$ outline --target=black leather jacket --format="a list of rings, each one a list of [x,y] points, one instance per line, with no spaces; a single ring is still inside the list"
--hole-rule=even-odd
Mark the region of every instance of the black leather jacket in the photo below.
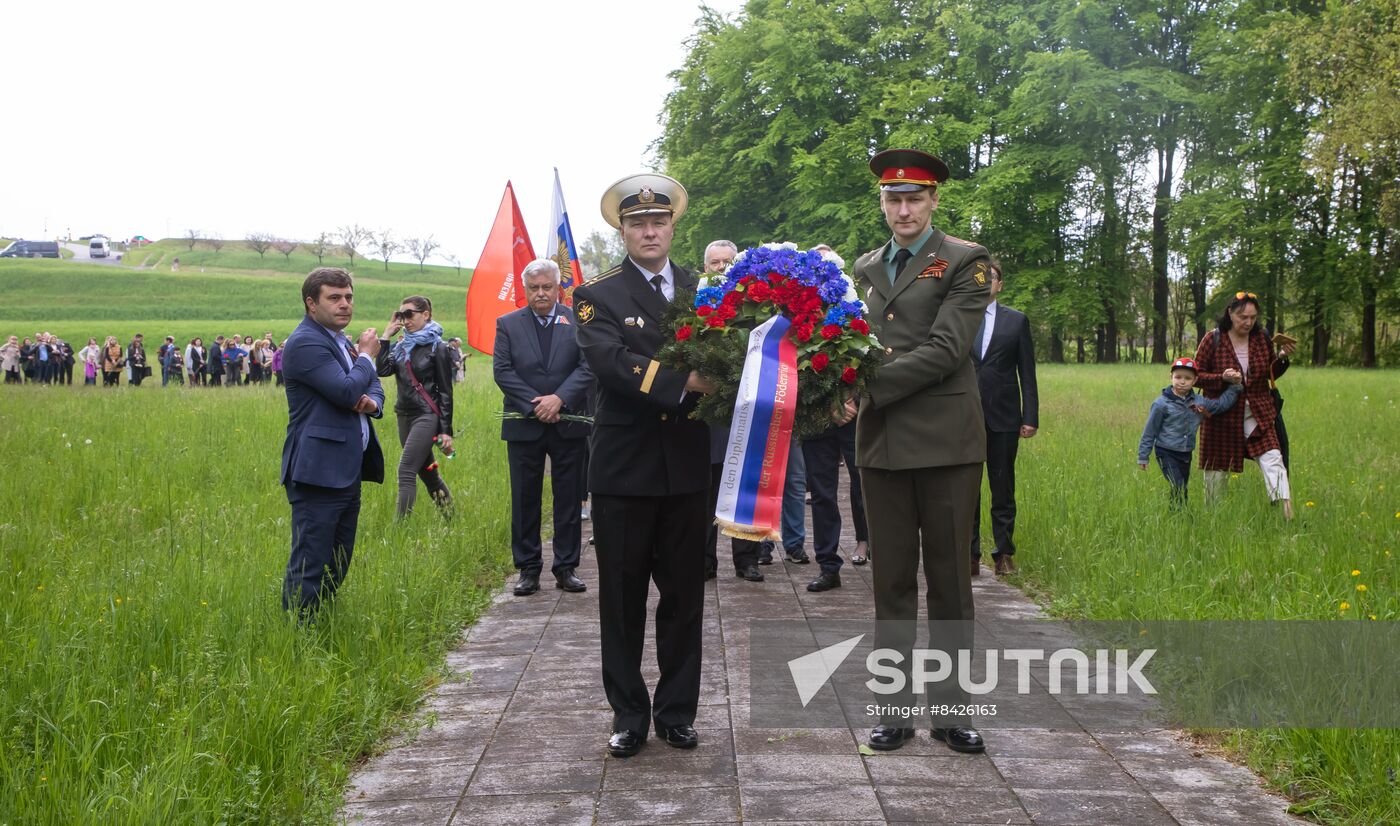
[[[431,408],[415,388],[409,377],[409,369],[439,409],[439,434],[452,434],[453,392],[453,368],[448,344],[444,342],[437,345],[435,354],[429,344],[414,347],[407,364],[399,364],[393,357],[391,341],[380,338],[380,350],[376,360],[377,374],[382,377],[395,375],[397,387],[396,413],[401,416],[413,417],[432,413]]]

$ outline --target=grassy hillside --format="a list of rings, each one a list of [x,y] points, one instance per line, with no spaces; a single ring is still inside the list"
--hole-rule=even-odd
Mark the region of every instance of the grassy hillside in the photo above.
[[[214,269],[296,274],[303,275],[319,265],[316,257],[300,246],[287,258],[270,249],[261,257],[243,242],[230,240],[217,252],[201,241],[192,252],[188,247],[188,242],[177,239],[165,239],[146,246],[130,250],[123,255],[123,266],[146,267],[169,271],[174,259],[179,258],[182,272]],[[357,275],[392,282],[405,282],[465,287],[470,278],[470,268],[462,268],[460,275],[455,267],[427,264],[421,271],[416,263],[390,263],[386,272],[383,262],[375,259],[363,259],[357,255],[352,269]],[[346,267],[350,262],[341,250],[337,249],[323,256],[323,265]]]
[[[159,321],[160,335],[231,333],[234,329],[254,335],[269,329],[281,335],[301,318],[300,286],[304,273],[267,274],[222,272],[138,270],[96,264],[27,259],[0,261],[0,333],[24,335],[44,328],[75,341],[110,334],[125,336],[138,330],[150,338],[158,332],[149,324]],[[383,327],[406,294],[422,293],[432,299],[438,323],[460,335],[464,330],[466,286],[425,282],[383,281],[357,266],[355,326]]]
[[[456,517],[445,522],[422,495],[410,520],[395,523],[393,471],[400,453],[393,413],[373,423],[390,469],[389,485],[365,484],[354,563],[338,600],[314,628],[297,630],[280,611],[279,592],[289,541],[287,496],[275,481],[288,410],[282,391],[269,385],[227,391],[161,390],[159,386],[110,390],[0,386],[0,499],[10,504],[0,526],[0,736],[0,824],[333,824],[350,767],[404,721],[441,674],[444,652],[497,591],[510,564],[507,473],[489,364],[478,358],[456,396],[461,455],[443,471],[456,497]]]

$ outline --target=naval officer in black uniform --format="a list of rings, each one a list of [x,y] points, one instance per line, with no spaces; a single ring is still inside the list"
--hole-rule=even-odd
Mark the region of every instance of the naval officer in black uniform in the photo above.
[[[637,754],[654,722],[657,736],[676,748],[693,748],[698,744],[694,726],[700,687],[706,526],[712,515],[706,512],[709,471],[709,429],[703,422],[687,417],[699,396],[715,388],[699,374],[662,367],[653,357],[669,335],[661,323],[666,304],[697,285],[693,276],[668,259],[676,221],[685,210],[688,196],[680,183],[664,175],[638,174],[618,180],[602,197],[602,216],[620,231],[627,253],[620,265],[579,286],[574,295],[578,342],[599,386],[588,476],[598,566],[603,682],[615,719],[607,750],[616,758]],[[660,676],[652,698],[641,672],[648,591],[654,580],[660,596],[655,619]]]

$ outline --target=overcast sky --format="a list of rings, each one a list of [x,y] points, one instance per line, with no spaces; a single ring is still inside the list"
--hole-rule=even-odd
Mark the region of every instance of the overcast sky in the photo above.
[[[258,231],[304,239],[346,223],[393,229],[399,238],[432,234],[467,265],[476,264],[507,180],[512,181],[537,252],[547,241],[553,168],[558,166],[575,236],[581,242],[592,229],[611,231],[598,213],[602,191],[619,177],[648,167],[671,72],[680,66],[701,4],[692,0],[603,0],[599,2],[265,2],[48,2],[9,3],[0,17],[0,73],[7,91],[0,129],[0,236],[37,238],[104,233],[114,238],[179,236],[192,227],[234,238]],[[711,0],[709,6],[732,16],[742,0]]]

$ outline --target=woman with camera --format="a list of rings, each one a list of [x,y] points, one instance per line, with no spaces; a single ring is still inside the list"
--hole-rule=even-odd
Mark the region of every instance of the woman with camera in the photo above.
[[[397,395],[395,409],[403,452],[398,467],[397,517],[403,518],[412,511],[417,492],[417,478],[421,478],[435,503],[445,511],[451,500],[450,491],[438,472],[432,453],[435,441],[446,456],[453,452],[452,415],[453,398],[452,365],[449,348],[442,338],[442,328],[432,318],[432,303],[423,296],[409,296],[404,299],[386,328],[377,360],[377,371],[380,376],[396,375]],[[404,337],[396,343],[389,344],[400,331]]]

